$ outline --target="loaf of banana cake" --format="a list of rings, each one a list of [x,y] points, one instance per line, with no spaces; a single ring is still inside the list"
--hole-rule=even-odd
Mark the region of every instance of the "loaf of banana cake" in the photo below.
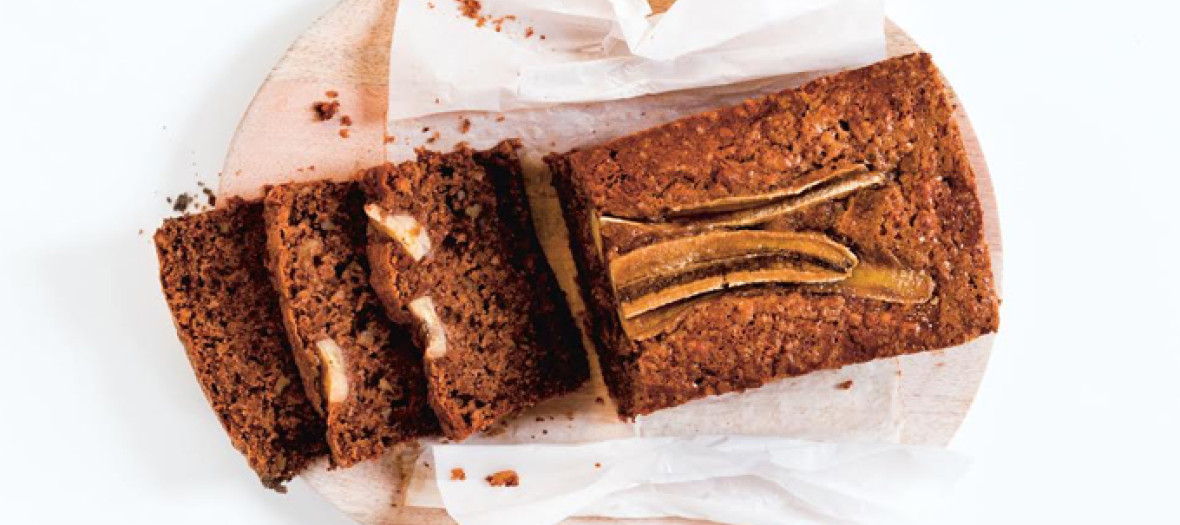
[[[277,299],[264,263],[266,243],[261,204],[233,200],[224,208],[200,214],[167,220],[154,236],[158,254],[163,290],[181,340],[200,385],[235,448],[241,452],[266,486],[278,490],[312,460],[327,452],[324,436],[324,423],[305,394],[281,322]]]
[[[266,193],[264,217],[266,225],[268,264],[279,298],[283,321],[308,397],[326,420],[328,443],[334,465],[344,467],[378,456],[391,445],[422,436],[438,433],[438,423],[427,401],[421,353],[413,344],[408,331],[390,322],[369,283],[369,266],[366,251],[367,219],[364,213],[365,196],[356,182],[321,181],[270,187]]]
[[[525,194],[516,143],[505,142],[488,151],[474,151],[464,145],[450,154],[420,151],[416,161],[375,167],[364,173],[363,182],[369,201],[365,208],[370,220],[368,252],[371,268],[371,282],[392,318],[413,326],[423,352],[430,401],[446,435],[457,440],[484,429],[505,416],[550,397],[572,391],[588,378],[587,358],[563,294],[536,238]]]
[[[954,346],[998,329],[998,304],[974,174],[957,126],[946,87],[928,54],[912,54],[826,77],[793,89],[690,117],[594,147],[547,157],[571,235],[571,245],[606,381],[622,416],[637,416],[704,396],[756,387],[774,379],[891,356]]]

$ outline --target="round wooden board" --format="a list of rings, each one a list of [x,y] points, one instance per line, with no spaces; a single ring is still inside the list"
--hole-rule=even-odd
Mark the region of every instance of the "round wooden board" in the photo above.
[[[342,0],[297,39],[260,88],[244,117],[230,146],[218,193],[223,196],[258,197],[262,182],[327,178],[347,179],[363,168],[385,161],[384,141],[389,80],[388,58],[397,0]],[[994,336],[987,336],[960,347],[899,358],[903,443],[945,445],[951,440],[970,407],[987,365]],[[983,153],[962,107],[958,105],[956,116],[975,171],[997,286],[1002,282],[1002,249],[994,193]],[[309,105],[324,99],[326,91],[336,91],[343,110],[353,120],[347,139],[341,136],[339,127],[312,122]],[[921,50],[899,27],[887,21],[888,53],[894,56]],[[424,508],[405,523],[451,523],[443,510]],[[657,10],[665,9],[675,0],[651,0]],[[681,520],[641,520],[634,523],[685,523]],[[567,523],[603,522],[599,519],[575,519]],[[363,523],[379,523],[362,515],[353,516]]]

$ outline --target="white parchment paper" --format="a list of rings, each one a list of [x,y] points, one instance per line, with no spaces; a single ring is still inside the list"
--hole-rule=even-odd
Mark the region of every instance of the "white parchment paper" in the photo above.
[[[674,515],[694,519],[749,525],[840,523],[907,523],[913,520],[912,510],[924,508],[944,494],[968,465],[962,457],[943,449],[890,444],[834,443],[727,436],[699,436],[682,438],[627,439],[580,445],[441,445],[433,447],[433,458],[442,472],[463,471],[464,479],[439,480],[439,487],[448,512],[462,525],[555,523],[592,504],[597,515],[625,518],[647,518]],[[484,479],[509,468],[518,476],[519,487],[496,487]]]
[[[836,69],[867,64],[884,57],[883,11],[879,0],[680,0],[667,13],[654,17],[646,0],[483,0],[481,15],[487,17],[482,24],[460,14],[459,3],[451,0],[403,0],[399,6],[391,56],[392,85],[396,86],[396,97],[390,97],[389,119],[396,120],[443,112],[466,111],[505,111],[561,103],[612,100],[676,90],[723,85],[793,73]]]
[[[864,65],[885,58],[880,0],[679,0],[667,14],[652,17],[644,0],[483,0],[483,24],[460,14],[457,1],[445,0],[400,0],[391,54],[388,158],[394,162],[412,158],[417,147],[447,151],[462,141],[483,149],[509,137],[520,137],[528,192],[539,237],[577,313],[580,309],[563,224],[542,158],[547,153],[592,145],[675,119],[795,85],[828,72]],[[628,517],[680,516],[732,523],[887,523],[896,519],[901,509],[922,499],[905,494],[934,494],[959,472],[963,463],[948,452],[896,445],[901,431],[897,360],[889,359],[778,381],[758,389],[696,401],[631,422],[619,421],[598,373],[580,392],[545,403],[490,431],[460,444],[430,443],[404,475],[400,503],[410,507],[444,507],[462,525],[552,524],[569,515]],[[499,469],[515,469],[524,479],[520,487],[491,489],[481,477]],[[465,468],[468,482],[451,483],[449,468]]]

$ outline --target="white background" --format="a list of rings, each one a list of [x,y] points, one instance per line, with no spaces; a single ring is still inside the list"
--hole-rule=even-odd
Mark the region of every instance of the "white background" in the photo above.
[[[158,289],[151,232],[169,211],[164,198],[216,177],[237,121],[271,66],[287,47],[333,1],[0,0],[0,353],[4,358],[0,392],[0,519],[2,523],[101,523],[342,524],[348,521],[296,481],[287,497],[264,491],[228,444],[191,375]],[[888,13],[932,53],[965,102],[988,157],[996,187],[1004,236],[1005,296],[1000,337],[979,397],[951,448],[973,456],[976,464],[932,523],[1180,523],[1180,380],[1180,247],[1180,128],[1179,13],[1173,2],[888,0]]]

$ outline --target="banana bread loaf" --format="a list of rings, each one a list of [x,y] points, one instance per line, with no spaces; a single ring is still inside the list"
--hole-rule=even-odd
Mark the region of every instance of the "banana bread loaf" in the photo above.
[[[547,157],[571,235],[571,245],[606,381],[622,416],[635,416],[704,396],[759,386],[773,379],[890,356],[953,346],[998,329],[998,303],[975,181],[946,90],[928,54],[914,54],[816,80],[801,87],[673,122],[595,147]]]

